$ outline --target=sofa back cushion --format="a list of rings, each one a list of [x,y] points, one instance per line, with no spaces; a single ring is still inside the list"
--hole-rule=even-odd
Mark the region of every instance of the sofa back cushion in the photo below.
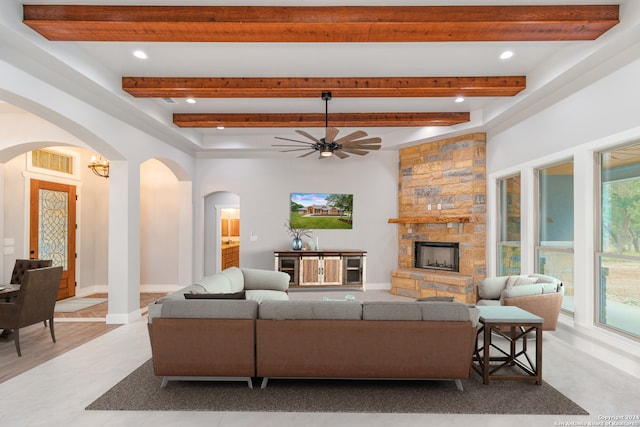
[[[244,276],[240,268],[236,267],[231,267],[226,269],[219,273],[227,278],[230,282],[230,292],[233,293],[238,292],[244,290]]]
[[[389,301],[379,302],[373,302],[365,301],[363,304],[363,320],[397,320],[418,321],[422,320],[422,311],[420,305],[414,302],[393,302]]]
[[[502,298],[507,298],[525,296],[543,294],[543,285],[539,283],[533,283],[531,284],[527,284],[516,286],[509,287],[502,291]]]
[[[289,297],[288,293],[282,291],[268,290],[264,290],[260,289],[252,290],[250,289],[245,291],[246,293],[246,299],[254,300],[258,302],[258,303],[262,303],[263,301],[272,300],[288,301]]]
[[[507,280],[509,276],[498,276],[496,277],[486,278],[482,280],[478,283],[478,295],[480,299],[499,299],[502,291],[505,288]]]
[[[206,276],[201,279],[198,283],[204,290],[204,292],[211,293],[231,293],[237,291],[232,291],[231,281],[224,275],[219,273],[210,276]]]
[[[286,292],[288,290],[290,278],[288,274],[283,272],[267,270],[240,268],[244,278],[244,289],[249,290],[269,290]]]
[[[477,307],[457,302],[420,302],[419,304],[422,310],[422,320],[427,321],[470,321],[474,327],[478,325],[479,317],[479,310]]]
[[[258,305],[257,301],[245,300],[174,300],[162,304],[160,313],[160,317],[165,318],[198,318],[221,319],[257,319]]]
[[[258,319],[277,320],[362,320],[362,303],[355,301],[276,301],[273,300],[260,302]]]

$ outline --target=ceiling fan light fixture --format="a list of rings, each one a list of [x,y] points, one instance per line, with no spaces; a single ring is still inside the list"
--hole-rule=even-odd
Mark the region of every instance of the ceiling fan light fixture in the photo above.
[[[320,150],[320,156],[323,157],[329,157],[333,156],[333,152],[330,147],[325,147]]]

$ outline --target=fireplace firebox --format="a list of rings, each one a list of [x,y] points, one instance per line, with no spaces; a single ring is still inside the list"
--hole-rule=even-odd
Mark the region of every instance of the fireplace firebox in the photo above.
[[[419,268],[459,272],[459,243],[445,242],[438,242],[416,241],[414,245],[414,267]]]

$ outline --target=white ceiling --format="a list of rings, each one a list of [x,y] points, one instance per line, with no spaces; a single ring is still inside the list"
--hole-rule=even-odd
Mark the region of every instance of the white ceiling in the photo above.
[[[184,99],[175,99],[175,104],[168,104],[162,100],[136,99],[120,90],[121,76],[188,77],[330,77],[527,75],[527,89],[513,98],[467,98],[463,103],[455,103],[453,98],[384,98],[334,99],[329,102],[329,113],[334,112],[441,111],[469,111],[473,115],[470,123],[444,128],[367,128],[369,135],[383,137],[383,149],[395,149],[431,138],[505,126],[523,114],[531,114],[554,100],[600,77],[607,61],[630,61],[628,51],[640,43],[638,0],[558,1],[543,0],[523,1],[512,0],[440,1],[342,1],[339,5],[402,5],[621,4],[621,23],[594,42],[378,43],[295,44],[291,43],[143,43],[49,42],[21,23],[22,0],[3,0],[0,11],[0,46],[11,47],[0,55],[14,61],[25,55],[35,59],[34,64],[22,60],[22,67],[74,94],[146,130],[150,129],[186,151],[220,153],[226,150],[273,151],[274,136],[294,137],[293,129],[181,129],[172,124],[172,113],[199,113],[324,112],[324,101],[317,99],[199,99],[196,104],[187,104]],[[312,2],[288,1],[184,1],[30,0],[28,4],[235,5],[338,5],[338,1]],[[131,55],[136,48],[145,51],[149,58],[141,61]],[[511,59],[499,60],[499,54],[510,49],[515,53]],[[323,130],[310,127],[309,133],[322,137]],[[341,129],[341,136],[351,129]]]

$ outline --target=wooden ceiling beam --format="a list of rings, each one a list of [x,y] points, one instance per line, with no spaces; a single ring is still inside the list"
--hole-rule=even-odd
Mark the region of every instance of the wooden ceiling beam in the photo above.
[[[254,114],[200,114],[174,113],[173,118],[173,123],[182,128],[214,128],[221,126],[228,128],[287,128],[298,127],[302,128],[325,127],[325,114],[316,113]],[[335,127],[401,127],[424,126],[449,126],[470,121],[470,114],[465,112],[421,113],[417,112],[399,113],[329,113],[329,125]]]
[[[64,41],[94,41],[203,42],[453,42],[594,40],[619,22],[619,5],[467,6],[304,6],[300,7],[264,6],[128,6],[64,5],[23,5],[23,22],[49,40]]]
[[[159,77],[122,77],[122,89],[135,97],[170,98],[284,98],[321,97],[322,91],[331,91],[334,98],[377,97],[454,97],[458,96],[475,97],[514,96],[526,88],[526,76],[501,76],[499,77],[417,77],[345,78],[185,78]]]

